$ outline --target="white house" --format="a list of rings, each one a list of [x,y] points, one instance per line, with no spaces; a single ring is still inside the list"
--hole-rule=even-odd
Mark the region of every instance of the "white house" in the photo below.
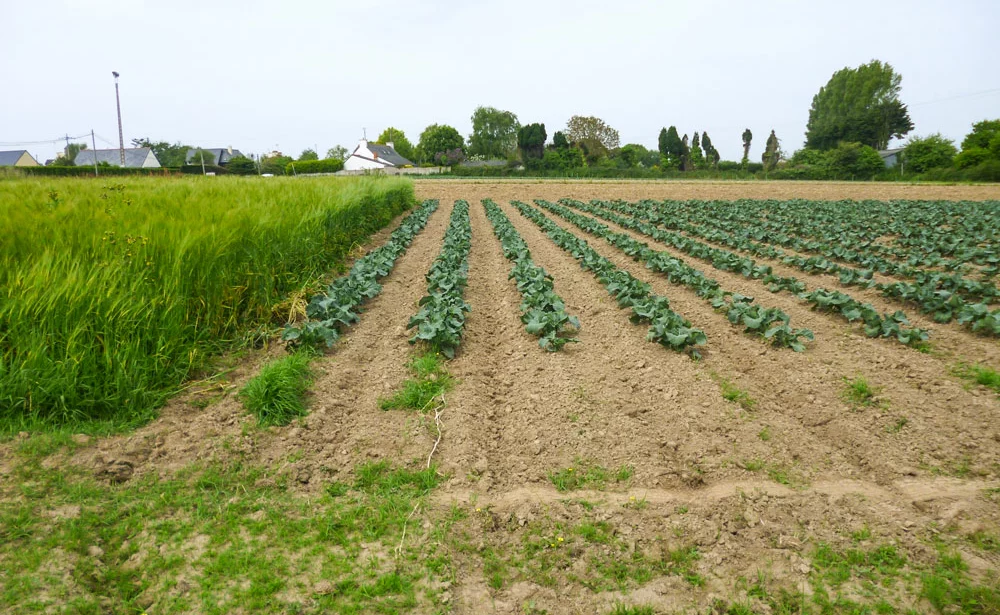
[[[96,156],[97,164],[106,163],[112,166],[123,166],[127,168],[161,168],[160,163],[149,147],[142,148],[128,148],[124,149],[125,157],[125,164],[121,165],[121,150],[117,149],[80,150],[74,160],[75,166],[94,166]]]
[[[356,149],[344,162],[344,170],[350,171],[373,170],[413,166],[412,162],[399,155],[394,149],[392,141],[382,145],[370,143],[366,140],[362,139]]]

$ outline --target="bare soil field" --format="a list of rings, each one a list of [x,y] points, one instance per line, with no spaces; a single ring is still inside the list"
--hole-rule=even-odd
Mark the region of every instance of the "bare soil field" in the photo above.
[[[331,547],[338,557],[365,563],[372,582],[419,568],[412,600],[392,604],[376,593],[355,612],[335,600],[345,571],[332,565],[319,538],[304,546],[295,537],[274,535],[248,556],[265,566],[283,553],[281,575],[291,580],[261,603],[227,601],[252,589],[217,581],[200,558],[222,551],[256,531],[237,520],[228,539],[190,531],[176,539],[152,518],[123,550],[124,563],[180,556],[186,563],[145,581],[131,606],[104,612],[220,612],[207,604],[230,605],[231,612],[251,612],[255,603],[272,612],[552,613],[995,613],[1000,553],[1000,397],[955,375],[960,361],[1000,367],[1000,344],[953,325],[914,320],[933,329],[931,351],[924,353],[891,340],[867,338],[856,326],[812,310],[792,296],[768,293],[761,284],[674,253],[730,288],[781,309],[817,337],[803,354],[771,347],[742,333],[697,296],[554,216],[549,217],[663,295],[710,338],[699,361],[646,341],[646,327],[633,324],[595,278],[508,204],[510,200],[571,199],[1000,199],[1000,187],[767,182],[499,182],[420,180],[417,197],[441,199],[441,206],[366,307],[360,322],[317,362],[309,415],[287,427],[256,428],[236,394],[264,361],[285,352],[277,345],[234,361],[235,370],[172,401],[156,421],[127,435],[75,441],[39,461],[42,468],[73,467],[112,491],[173,480],[201,463],[267,468],[219,501],[216,513],[179,505],[164,514],[174,521],[219,514],[262,489],[282,488],[259,506],[258,519],[323,526],[332,484],[351,484],[360,465],[387,460],[393,466],[422,468],[441,433],[433,458],[443,479],[425,500],[401,511],[406,520],[390,542],[369,538],[358,552]],[[461,350],[446,366],[454,381],[436,424],[431,415],[378,408],[410,376],[407,322],[425,291],[424,275],[438,254],[455,198],[469,200],[473,236],[465,300],[471,305]],[[544,352],[520,322],[520,298],[481,204],[488,197],[501,206],[582,326],[578,341],[555,353]],[[25,445],[0,444],[0,498],[9,504],[31,497],[15,487]],[[105,545],[50,563],[49,576],[68,580],[79,560],[112,554]],[[871,383],[875,395],[860,406],[845,396],[846,384],[860,376]],[[298,504],[279,518],[266,511],[282,498]],[[885,310],[892,306],[876,292],[851,291]],[[101,592],[75,583],[64,599]],[[82,513],[43,503],[55,516]],[[42,580],[41,592],[57,591]]]
[[[860,200],[864,199],[883,200],[899,199],[928,200],[1000,200],[1000,184],[966,185],[910,184],[884,182],[747,181],[675,180],[575,180],[553,179],[517,180],[489,179],[422,179],[415,182],[418,198],[466,199],[471,202],[490,197],[499,202],[513,199],[528,200],[535,198],[557,199],[562,198],[588,199],[599,198],[631,200],[650,199],[704,200],[769,199]]]

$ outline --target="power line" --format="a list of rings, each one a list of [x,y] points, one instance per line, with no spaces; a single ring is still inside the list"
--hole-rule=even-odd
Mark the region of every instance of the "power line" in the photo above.
[[[53,144],[61,142],[67,139],[80,139],[91,135],[89,131],[79,136],[62,136],[55,139],[35,141],[11,142],[0,142],[0,146],[32,145],[36,145]]]
[[[931,104],[972,97],[995,93],[1000,93],[1000,88],[995,88],[986,90],[969,93],[933,100],[914,103],[909,106],[917,106]]]

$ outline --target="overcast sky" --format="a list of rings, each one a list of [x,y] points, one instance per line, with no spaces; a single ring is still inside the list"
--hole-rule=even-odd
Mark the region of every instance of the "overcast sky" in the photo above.
[[[544,122],[550,138],[573,115],[596,115],[620,131],[621,141],[655,148],[660,127],[674,124],[681,134],[707,130],[724,159],[740,159],[742,129],[749,127],[754,135],[752,159],[759,160],[768,132],[775,128],[786,153],[801,147],[811,98],[836,70],[880,58],[902,74],[902,101],[909,105],[918,136],[938,132],[959,142],[974,121],[1000,117],[1000,3],[995,0],[909,1],[745,1],[587,0],[555,1],[363,0],[269,1],[4,0],[0,15],[0,149],[27,149],[42,159],[51,158],[61,144],[17,144],[97,131],[99,148],[118,146],[112,69],[121,73],[121,99],[125,141],[140,137],[207,147],[233,146],[249,154],[277,149],[295,157],[306,147],[354,146],[365,127],[372,138],[389,125],[402,129],[414,144],[427,124],[446,122],[468,137],[472,110],[481,104],[515,112],[522,123]]]

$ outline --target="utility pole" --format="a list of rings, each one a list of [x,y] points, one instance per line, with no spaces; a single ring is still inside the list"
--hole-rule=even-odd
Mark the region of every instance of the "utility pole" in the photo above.
[[[66,147],[64,151],[66,157],[68,158],[69,154],[69,138],[68,133],[65,135]],[[95,156],[96,158],[96,153]]]
[[[96,150],[96,141],[95,136],[93,128],[91,132],[92,140],[92,144],[94,148],[94,165],[95,177],[99,176],[98,175],[98,164]]]
[[[115,80],[116,100],[118,122],[120,145],[120,155],[121,167],[125,168],[125,153],[120,106],[119,87],[119,73],[116,71],[112,71]]]

